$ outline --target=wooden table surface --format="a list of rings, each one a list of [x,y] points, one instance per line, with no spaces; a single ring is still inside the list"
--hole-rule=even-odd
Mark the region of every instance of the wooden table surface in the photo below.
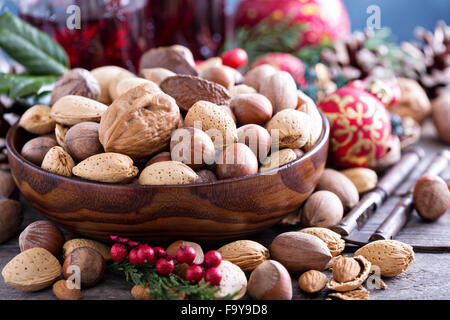
[[[370,299],[450,299],[450,253],[424,253],[416,252],[415,259],[411,266],[402,274],[393,278],[384,279],[388,286],[387,290],[370,290]],[[450,245],[450,214],[448,213],[435,223],[424,223],[418,218],[417,213],[413,212],[413,216],[404,229],[398,235],[397,240],[413,244],[425,244]],[[398,196],[403,192],[420,176],[421,168],[425,167],[434,155],[442,149],[450,149],[448,145],[441,144],[435,137],[434,129],[430,123],[426,123],[424,127],[424,133],[419,145],[425,149],[427,156],[397,192],[396,196],[390,198],[367,223],[362,230],[369,233],[376,228],[395,205],[399,198]],[[132,299],[130,292],[132,284],[126,282],[122,274],[107,272],[102,282],[96,286],[83,291],[83,299],[91,300],[100,299],[114,299],[125,300]],[[24,293],[7,286],[4,281],[0,279],[0,300],[37,299],[41,300],[56,299],[50,288],[35,293]],[[18,245],[18,236],[0,246],[0,270],[4,267],[12,258],[20,252]],[[301,226],[291,227],[275,226],[251,238],[269,247],[273,238],[280,233],[293,230],[299,230]],[[298,288],[298,275],[292,274],[292,278],[294,293],[294,299],[323,299],[328,294],[326,290],[317,295],[304,295]],[[29,206],[25,199],[20,198],[24,206],[25,218],[21,231],[31,222],[43,219],[38,212]],[[441,176],[446,180],[450,180],[450,166]],[[350,254],[357,247],[349,246],[345,250]]]

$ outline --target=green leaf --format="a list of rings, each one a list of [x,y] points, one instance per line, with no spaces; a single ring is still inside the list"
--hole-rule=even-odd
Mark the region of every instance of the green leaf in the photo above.
[[[63,48],[48,35],[13,15],[7,11],[0,16],[0,47],[12,58],[24,66],[30,74],[39,74],[60,75],[64,73],[68,70],[69,64],[68,58]]]
[[[0,73],[0,94],[7,94],[9,98],[14,99],[24,97],[33,94],[39,95],[44,92],[51,91],[54,83],[58,80],[58,76],[38,76],[24,75],[10,74]]]

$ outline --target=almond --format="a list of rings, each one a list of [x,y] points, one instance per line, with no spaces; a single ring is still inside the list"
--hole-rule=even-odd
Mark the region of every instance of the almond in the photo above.
[[[357,260],[344,256],[340,256],[333,265],[332,271],[333,277],[336,281],[341,282],[347,282],[355,280],[358,276],[361,271],[361,268]]]
[[[274,239],[270,247],[271,258],[278,261],[286,267],[290,272],[303,272],[311,269],[320,271],[324,270],[331,258],[331,254],[326,244],[316,236],[300,232],[287,232],[279,235]]]
[[[326,243],[333,257],[339,255],[345,248],[345,242],[339,234],[327,228],[315,227],[311,227],[309,228],[305,228],[299,231],[305,233],[307,233],[316,236]]]
[[[341,201],[345,211],[354,207],[359,201],[359,194],[357,189],[350,179],[349,179],[343,174],[335,170],[331,169],[325,169],[316,187],[316,190],[324,190],[329,191],[333,193],[338,196]]]
[[[370,243],[357,250],[355,256],[359,255],[363,256],[375,266],[379,266],[381,275],[387,277],[393,277],[405,271],[414,260],[414,252],[411,246],[395,240],[379,240]]]
[[[352,168],[341,171],[347,178],[351,180],[357,189],[360,194],[364,193],[373,189],[377,186],[378,178],[377,173],[373,170],[368,168],[364,168]]]
[[[56,122],[50,117],[51,108],[47,106],[43,105],[36,105],[26,110],[19,121],[19,125],[29,132],[35,134],[39,135],[43,135],[52,132],[55,128]]]
[[[184,123],[184,127],[192,127],[200,129],[209,135],[214,143],[216,149],[220,151],[224,147],[237,141],[237,130],[236,125],[230,115],[223,109],[213,103],[206,101],[198,101],[190,108],[185,118]]]
[[[273,108],[275,114],[280,111],[284,109],[296,109],[298,101],[297,94],[297,87],[295,82],[291,75],[287,72],[283,71],[278,71],[270,76],[262,80],[261,84],[258,91],[265,96],[271,101]]]
[[[48,151],[43,160],[41,165],[42,169],[52,173],[69,177],[73,176],[72,175],[72,170],[75,165],[74,161],[70,155],[62,148],[58,146],[55,146]]]
[[[32,248],[21,253],[13,258],[4,268],[2,272],[2,275],[6,284],[13,287],[18,290],[23,291],[38,291],[51,285],[61,274],[61,266],[57,259],[48,251],[42,248]]]
[[[88,180],[110,183],[121,183],[126,182],[137,176],[139,169],[133,165],[133,160],[129,157],[125,155],[116,153],[102,153],[90,157],[84,160],[74,167],[72,171],[74,175]]]
[[[176,101],[181,110],[187,111],[197,102],[202,100],[211,102],[217,105],[228,105],[231,98],[230,94],[226,88],[214,82],[197,77],[180,75],[166,78],[160,85],[161,89],[167,94],[173,97]]]
[[[110,247],[107,246],[99,242],[92,240],[88,239],[76,238],[65,242],[63,246],[63,257],[64,259],[74,250],[81,247],[88,247],[97,251],[102,255],[105,260],[106,261],[110,261],[112,260],[110,252]]]
[[[186,184],[190,184],[195,183],[198,179],[198,175],[191,168],[184,164],[180,162],[174,161],[161,161],[153,164],[145,168],[142,172],[139,178],[139,184],[144,185],[165,185]]]
[[[79,300],[82,298],[80,289],[75,287],[69,288],[67,284],[68,282],[71,283],[71,286],[75,286],[75,284],[70,282],[70,280],[60,280],[56,282],[55,282],[53,286],[53,292],[56,297],[60,300]]]
[[[222,254],[223,259],[231,262],[239,266],[244,272],[248,272],[252,271],[260,264],[270,258],[269,250],[260,244],[254,241],[248,240],[239,240],[228,244],[218,249],[217,251]]]
[[[293,161],[297,159],[297,156],[295,152],[291,149],[283,149],[281,150],[273,153],[267,158],[262,162],[262,165],[259,170],[260,172],[264,172],[280,167]]]
[[[328,288],[332,290],[342,292],[346,292],[354,290],[360,287],[363,283],[368,277],[370,273],[371,269],[371,262],[364,257],[364,256],[354,254],[356,255],[352,258],[344,257],[341,256],[336,258],[332,268],[333,276],[328,283]]]
[[[315,270],[309,270],[302,274],[299,279],[299,286],[302,291],[309,293],[315,293],[319,292],[324,289],[327,283],[327,276],[323,273],[319,271]]]
[[[311,118],[305,113],[300,111],[289,109],[285,109],[275,114],[270,121],[266,124],[266,128],[269,132],[272,138],[272,144],[279,142],[279,148],[292,148],[290,149],[302,148],[311,138]]]
[[[106,105],[91,99],[80,96],[71,95],[67,95],[58,100],[52,107],[51,112],[51,117],[58,123],[69,126],[82,122],[88,121],[99,122],[102,115],[108,108]]]

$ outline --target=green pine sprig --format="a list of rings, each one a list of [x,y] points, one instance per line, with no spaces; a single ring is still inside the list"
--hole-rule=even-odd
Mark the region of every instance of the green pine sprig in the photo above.
[[[148,284],[147,294],[151,300],[184,300],[180,295],[185,295],[191,300],[218,300],[214,296],[220,289],[217,287],[211,287],[209,283],[201,284],[193,284],[185,280],[173,273],[169,276],[157,274],[154,264],[132,265],[127,258],[122,262],[115,262],[108,267],[113,271],[121,271],[125,274],[126,280],[140,286],[145,288]],[[229,295],[219,300],[230,300],[239,293],[237,292],[231,295]]]

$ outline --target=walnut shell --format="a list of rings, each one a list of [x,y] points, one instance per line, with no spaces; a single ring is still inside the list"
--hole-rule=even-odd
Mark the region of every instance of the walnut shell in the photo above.
[[[50,107],[43,105],[36,105],[26,110],[19,121],[19,125],[29,132],[38,135],[43,135],[52,132],[55,128],[56,122],[52,119],[50,115],[51,111]]]
[[[71,177],[72,175],[72,170],[75,165],[74,161],[72,158],[65,150],[58,146],[55,146],[48,151],[44,158],[42,162],[41,168],[49,172],[64,176]]]
[[[281,150],[273,153],[262,162],[262,165],[259,170],[261,172],[265,172],[280,167],[297,159],[297,156],[295,152],[291,149],[283,149]]]
[[[301,220],[303,225],[311,227],[319,227],[328,228],[338,224],[342,220],[344,211],[341,201],[334,193],[327,191],[317,191],[310,196],[307,201],[302,210]]]
[[[217,251],[221,254],[223,259],[231,262],[237,265],[245,272],[251,272],[259,265],[270,258],[269,250],[262,245],[257,242],[249,240],[239,240],[221,247]]]
[[[271,101],[273,108],[275,114],[280,111],[286,109],[295,109],[298,103],[297,92],[297,87],[295,81],[289,73],[285,71],[278,71],[270,76],[262,80],[261,84],[258,91],[265,96]]]
[[[311,138],[311,118],[305,113],[300,111],[289,109],[285,109],[275,114],[270,121],[266,124],[266,128],[272,136],[272,144],[279,142],[279,149],[286,148],[290,148],[292,149],[301,148],[306,145]]]
[[[200,129],[209,135],[214,143],[216,149],[220,151],[224,147],[237,141],[237,130],[236,125],[230,115],[223,109],[213,103],[206,101],[198,101],[190,108],[185,118],[184,123],[184,127],[192,127]]]
[[[134,159],[142,159],[162,151],[169,147],[170,139],[172,133],[177,127],[180,120],[180,111],[174,100],[169,96],[163,93],[156,93],[152,91],[152,86],[144,84],[129,91],[114,101],[114,102],[103,115],[100,122],[99,131],[99,138],[106,152],[113,152],[127,155]]]
[[[106,105],[91,99],[80,96],[68,95],[61,98],[52,106],[51,117],[58,123],[69,126],[72,126],[78,123],[88,121],[99,122],[102,115],[108,108]]]
[[[175,76],[166,78],[160,85],[161,89],[166,93],[173,97],[176,101],[181,110],[187,111],[197,102],[201,100],[208,101],[217,105],[228,105],[231,98],[230,94],[226,88],[214,82],[203,79],[198,77],[182,75]]]
[[[192,54],[187,48],[180,46],[173,46],[169,47],[160,47],[151,49],[143,54],[140,60],[139,67],[140,70],[151,68],[164,68],[178,74],[193,75],[197,77],[198,73],[194,66],[193,61]]]
[[[102,146],[99,140],[99,136],[98,132],[99,124],[94,122],[82,122],[72,127],[67,131],[64,142],[65,148],[66,150],[72,157],[76,162],[80,162],[91,156],[101,153],[104,151]]]
[[[69,71],[65,74],[56,82],[51,95],[51,105],[55,104],[58,100],[64,96],[69,95],[74,95],[86,97],[91,99],[96,100],[100,97],[100,86],[97,80],[88,70],[80,68],[76,68]]]
[[[56,282],[55,282],[52,289],[55,296],[60,300],[79,300],[82,298],[80,289],[75,287],[75,283],[72,283],[73,287],[69,289],[67,285],[67,280],[60,280]]]
[[[31,162],[36,165],[41,166],[43,160],[48,151],[53,147],[57,146],[57,142],[54,138],[47,136],[42,136],[30,140],[24,145],[21,151],[21,155],[27,160]]]
[[[315,227],[308,227],[310,228],[305,228],[299,231],[313,235],[319,238],[326,243],[333,257],[338,256],[345,248],[345,242],[339,234],[327,228]]]
[[[88,180],[110,183],[126,183],[136,177],[139,171],[137,167],[133,166],[133,160],[129,157],[125,155],[116,153],[102,153],[90,157],[84,160],[74,167],[72,171],[74,175]]]
[[[190,184],[195,183],[198,179],[198,175],[191,168],[184,164],[180,162],[174,161],[161,161],[153,164],[145,168],[142,172],[139,178],[139,184],[144,185],[165,185],[186,184]]]

